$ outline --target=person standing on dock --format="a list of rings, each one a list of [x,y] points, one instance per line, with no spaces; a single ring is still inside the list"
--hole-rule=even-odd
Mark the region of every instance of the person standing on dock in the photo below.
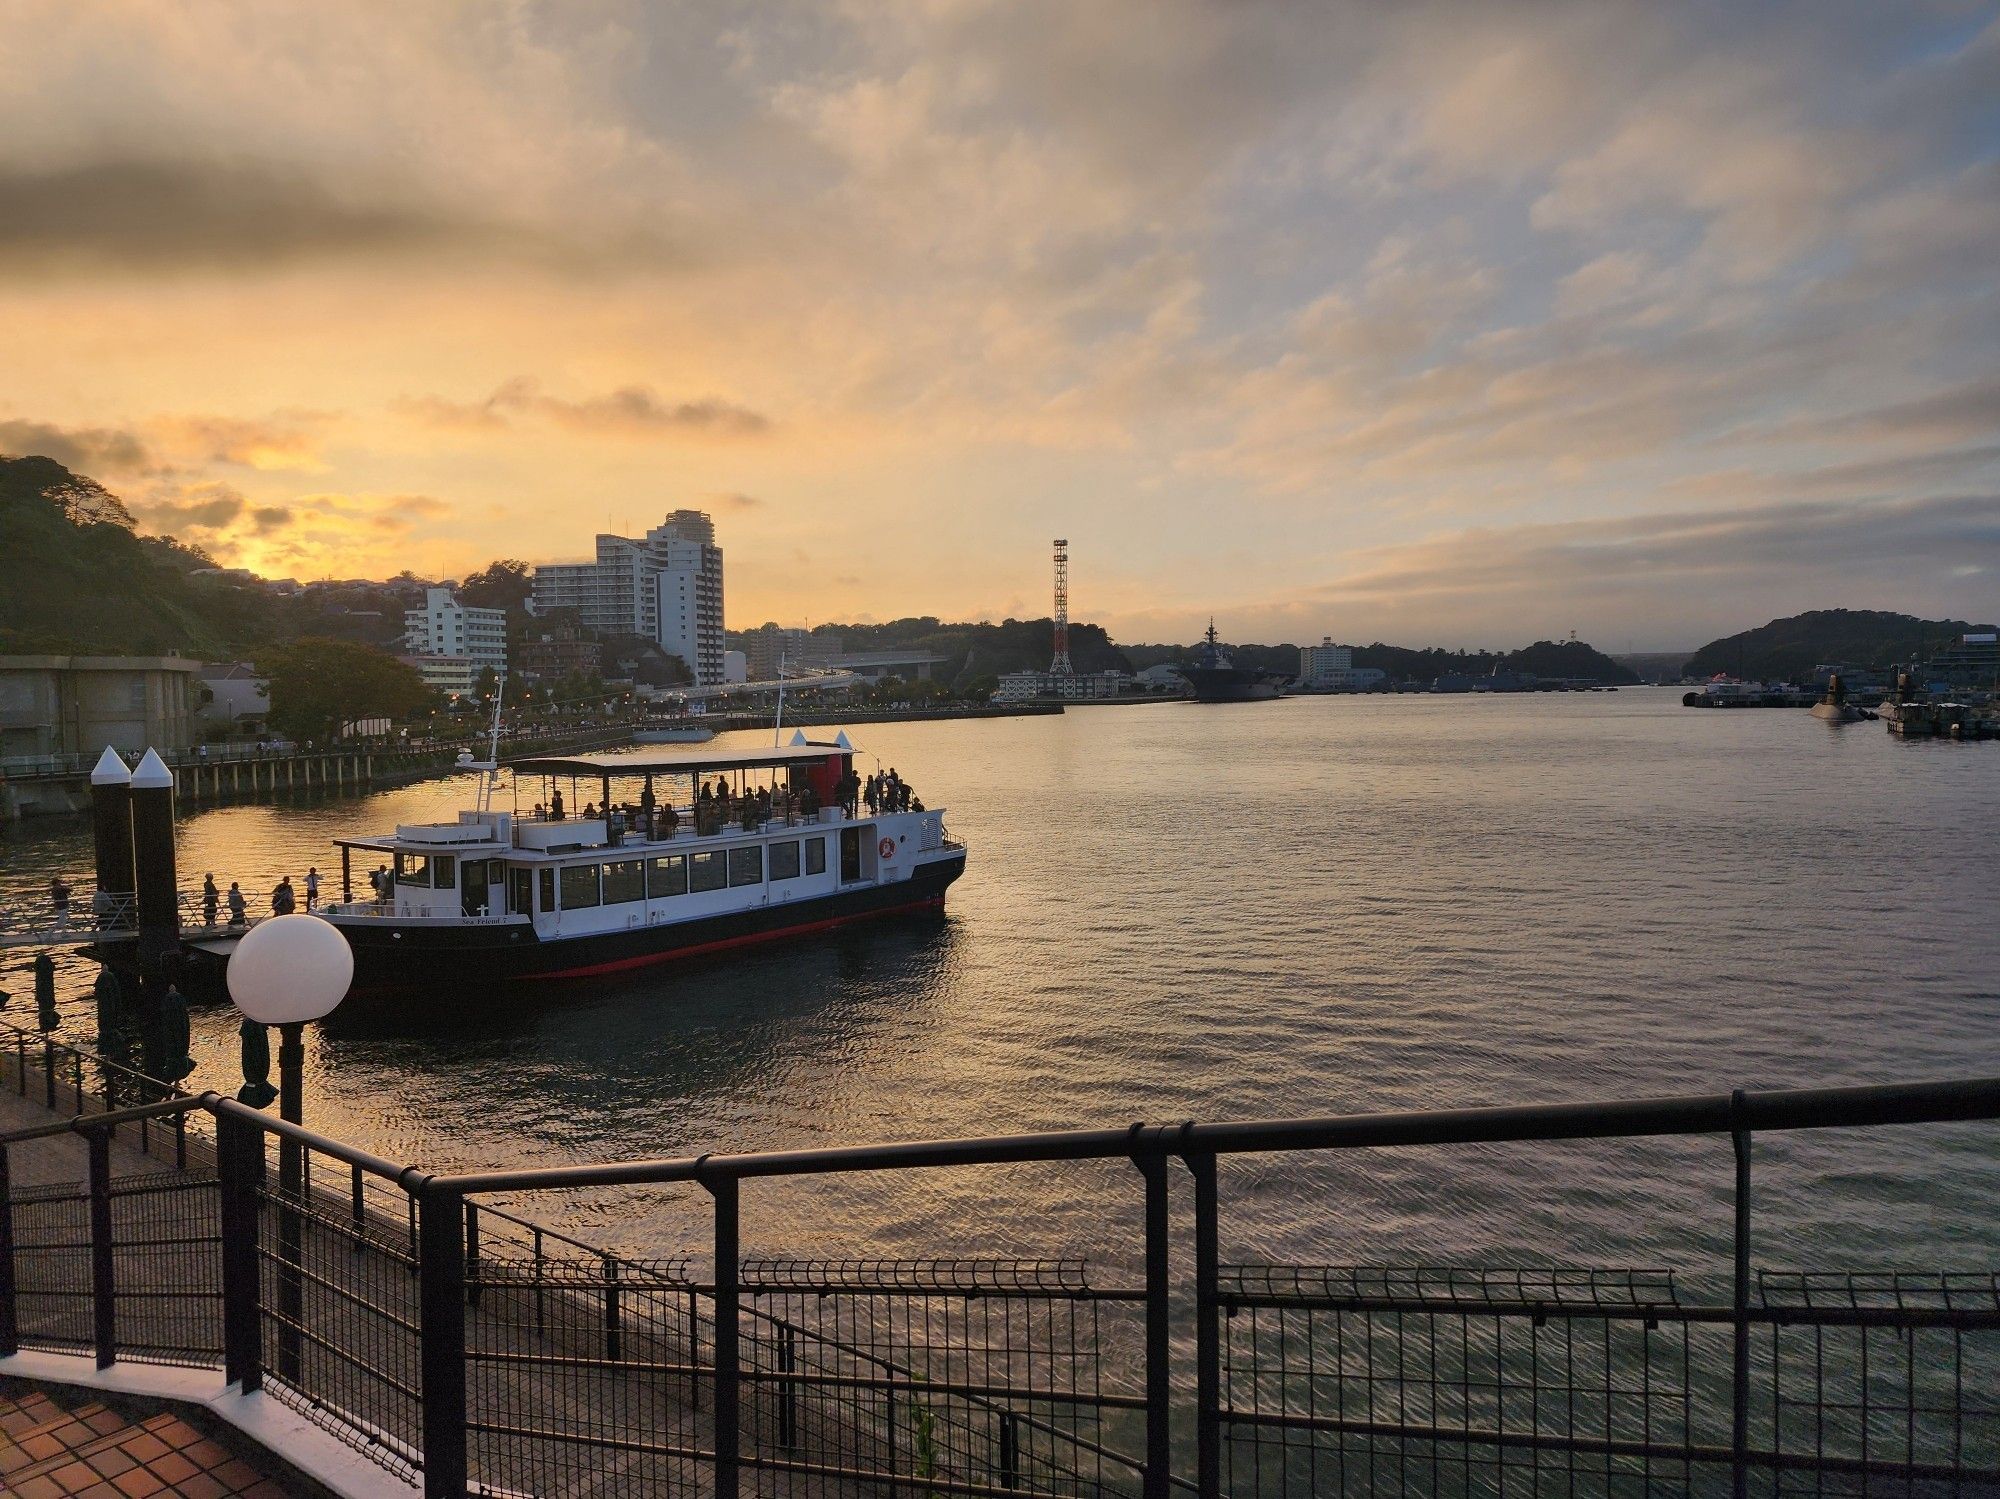
[[[320,878],[316,867],[310,867],[305,881],[306,899],[306,910],[311,913],[318,908]]]
[[[238,882],[232,881],[227,894],[227,904],[229,912],[229,926],[234,927],[246,926],[247,903]]]
[[[211,872],[207,872],[204,877],[202,892],[202,908],[205,927],[212,928],[216,925],[220,894]]]
[[[72,894],[72,888],[59,871],[50,879],[49,890],[55,924],[58,929],[66,929],[69,923]]]

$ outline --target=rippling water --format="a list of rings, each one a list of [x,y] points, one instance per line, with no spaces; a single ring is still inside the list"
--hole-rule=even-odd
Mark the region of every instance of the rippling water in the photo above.
[[[972,850],[947,914],[505,1001],[444,1025],[335,1022],[309,1042],[308,1120],[392,1157],[438,1166],[520,1164],[1069,1126],[1557,1100],[2000,1073],[2000,747],[1894,742],[1875,724],[1832,729],[1793,711],[1687,712],[1672,692],[1526,698],[1324,698],[1214,707],[1175,703],[1010,720],[868,726],[861,747],[902,772]],[[1715,1265],[1727,1248],[1729,1153],[1726,1140],[1230,1162],[1224,1169],[1225,1251],[1324,1259]],[[1927,1128],[1759,1141],[1759,1259],[1768,1264],[1991,1266],[2000,1210],[2000,1132]],[[1140,1185],[1129,1169],[1076,1166],[757,1185],[745,1193],[747,1252],[1124,1252]],[[330,835],[451,813],[470,785],[445,780],[366,797],[196,811],[184,821],[181,873],[267,891],[277,871],[338,870]],[[528,1210],[617,1247],[661,1253],[701,1243],[707,1212],[698,1198],[662,1193],[539,1199]],[[0,842],[0,881],[17,888],[90,865],[87,828],[40,823]],[[235,1086],[234,1027],[226,1010],[196,1014],[197,1084]],[[65,966],[65,1039],[91,1042],[86,970]]]

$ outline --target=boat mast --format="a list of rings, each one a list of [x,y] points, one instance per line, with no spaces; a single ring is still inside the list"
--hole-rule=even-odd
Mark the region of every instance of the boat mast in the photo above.
[[[784,652],[781,644],[780,660],[778,664],[778,685],[774,723],[773,746],[777,747],[780,742],[784,701],[784,690],[786,670]]]
[[[489,737],[489,755],[487,761],[472,767],[481,771],[481,780],[476,805],[477,811],[484,812],[490,810],[491,796],[497,780],[497,750],[506,675],[504,670],[497,675],[495,698]]]

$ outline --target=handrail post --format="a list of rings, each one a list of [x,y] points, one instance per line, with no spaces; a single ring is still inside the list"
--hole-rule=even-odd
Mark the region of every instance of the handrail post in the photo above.
[[[18,1334],[15,1256],[9,1151],[6,1145],[0,1143],[0,1357],[10,1356],[18,1351]]]
[[[739,1184],[733,1175],[702,1179],[712,1198],[714,1217],[714,1274],[715,1328],[714,1345],[715,1394],[713,1410],[716,1455],[713,1491],[717,1499],[737,1499],[739,1476],[740,1405],[738,1326],[740,1285]]]
[[[1169,1499],[1171,1453],[1170,1362],[1169,1202],[1165,1155],[1150,1151],[1131,1158],[1145,1181],[1145,1278],[1146,1282],[1145,1425],[1146,1454],[1142,1490],[1145,1499]]]
[[[93,1336],[96,1364],[99,1369],[110,1367],[116,1360],[115,1271],[113,1252],[110,1182],[109,1134],[101,1128],[86,1131],[88,1146],[88,1190],[91,1237]]]
[[[421,1375],[424,1492],[427,1499],[463,1499],[468,1484],[465,1277],[462,1195],[427,1182],[422,1190],[419,1218]]]
[[[1197,1391],[1196,1432],[1197,1491],[1205,1499],[1219,1499],[1221,1492],[1221,1424],[1219,1278],[1219,1235],[1216,1160],[1213,1152],[1197,1152],[1185,1158],[1194,1184],[1194,1251],[1195,1255]]]
[[[1750,1392],[1749,1331],[1751,1188],[1751,1133],[1744,1123],[1745,1095],[1740,1088],[1731,1095],[1731,1138],[1735,1167],[1733,1253],[1732,1493],[1735,1499],[1746,1499],[1748,1484],[1748,1429]]]
[[[261,1388],[262,1334],[260,1320],[260,1219],[256,1193],[263,1146],[259,1128],[228,1111],[216,1112],[221,1235],[225,1379],[250,1394]]]
[[[466,1304],[470,1307],[476,1307],[480,1297],[480,1231],[477,1205],[467,1199],[463,1204],[465,1274],[467,1283]]]

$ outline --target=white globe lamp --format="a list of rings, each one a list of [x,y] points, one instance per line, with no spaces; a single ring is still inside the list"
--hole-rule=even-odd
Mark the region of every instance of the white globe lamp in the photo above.
[[[309,914],[271,916],[250,929],[239,941],[228,962],[225,979],[232,999],[247,1018],[268,1025],[302,1024],[323,1018],[345,998],[353,977],[354,957],[346,938],[334,925]]]
[[[313,915],[289,914],[268,918],[249,930],[236,945],[227,965],[226,981],[232,1000],[249,1021],[280,1027],[280,1117],[293,1123],[301,1122],[303,1026],[332,1012],[346,995],[353,977],[354,957],[346,938],[335,926]]]

